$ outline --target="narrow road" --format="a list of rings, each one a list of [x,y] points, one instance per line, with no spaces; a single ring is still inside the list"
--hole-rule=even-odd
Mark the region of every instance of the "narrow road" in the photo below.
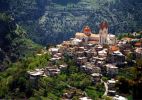
[[[108,87],[107,83],[102,80],[101,80],[104,84],[105,88],[105,92],[103,96],[107,96],[108,92]]]

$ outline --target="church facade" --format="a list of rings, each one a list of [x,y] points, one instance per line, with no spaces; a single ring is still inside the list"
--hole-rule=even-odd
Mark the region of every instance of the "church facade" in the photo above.
[[[86,43],[97,44],[101,44],[102,45],[107,44],[114,45],[116,42],[116,36],[112,34],[109,34],[108,31],[109,26],[108,28],[108,23],[105,21],[101,23],[100,26],[99,34],[93,34],[89,26],[85,26],[83,30],[83,32],[78,32],[75,34],[75,38],[79,39]]]

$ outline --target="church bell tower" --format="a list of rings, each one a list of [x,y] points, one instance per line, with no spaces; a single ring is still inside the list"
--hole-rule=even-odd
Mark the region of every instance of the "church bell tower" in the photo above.
[[[106,44],[108,43],[107,39],[108,35],[108,23],[105,21],[100,24],[100,29],[99,33],[100,37],[100,44],[103,44],[101,45]]]
[[[86,36],[90,36],[91,34],[91,30],[89,26],[85,26],[83,30],[83,32]]]

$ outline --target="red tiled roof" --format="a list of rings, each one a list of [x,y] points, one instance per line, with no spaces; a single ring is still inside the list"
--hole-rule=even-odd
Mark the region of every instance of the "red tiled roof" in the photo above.
[[[111,51],[115,51],[119,50],[119,47],[115,46],[111,46],[110,49]]]
[[[142,44],[141,42],[138,42],[133,45],[140,47]]]
[[[83,30],[83,34],[84,33],[88,36],[92,35],[91,34],[91,30],[89,26],[85,26]]]

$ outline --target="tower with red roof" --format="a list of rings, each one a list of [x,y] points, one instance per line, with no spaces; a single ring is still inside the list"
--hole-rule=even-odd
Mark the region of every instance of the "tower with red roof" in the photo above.
[[[91,30],[89,26],[85,26],[83,30],[83,32],[86,36],[90,36],[91,34]]]
[[[100,24],[100,29],[99,33],[100,37],[100,44],[107,44],[108,30],[108,23],[105,21]]]

